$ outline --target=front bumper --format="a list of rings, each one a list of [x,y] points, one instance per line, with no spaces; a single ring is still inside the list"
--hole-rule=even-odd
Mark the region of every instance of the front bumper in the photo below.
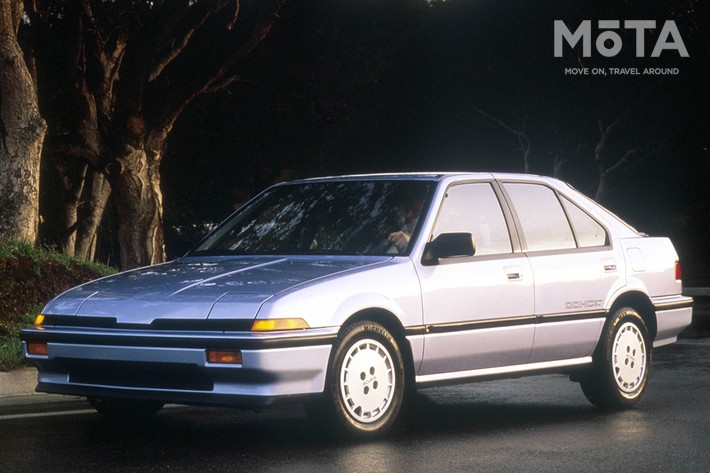
[[[219,405],[267,405],[276,401],[323,392],[330,352],[337,335],[337,328],[312,329],[288,332],[263,333],[102,329],[78,327],[43,327],[23,330],[21,335],[25,359],[37,366],[39,372],[37,391],[87,396],[153,399],[177,403]],[[207,362],[207,349],[242,351],[242,364],[217,364]],[[47,343],[48,355],[33,355],[26,351],[29,342]]]

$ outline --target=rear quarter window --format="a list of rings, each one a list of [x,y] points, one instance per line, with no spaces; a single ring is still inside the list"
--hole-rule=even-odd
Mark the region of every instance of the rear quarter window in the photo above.
[[[562,197],[562,201],[576,235],[579,248],[584,248],[604,246],[608,244],[607,234],[603,226],[566,198]]]

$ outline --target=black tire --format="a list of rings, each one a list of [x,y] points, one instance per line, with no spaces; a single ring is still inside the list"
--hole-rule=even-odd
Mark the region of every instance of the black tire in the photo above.
[[[647,329],[643,320],[636,310],[627,306],[616,310],[606,323],[597,349],[593,355],[593,368],[581,378],[580,383],[583,392],[589,401],[599,407],[609,409],[622,409],[634,405],[644,393],[650,372],[652,353]]]
[[[380,324],[370,321],[359,321],[347,327],[339,338],[329,369],[327,384],[327,391],[324,396],[325,412],[340,431],[352,436],[363,438],[373,437],[382,435],[394,425],[402,408],[405,390],[405,365],[400,349],[394,337]],[[313,413],[315,405],[307,406],[307,411]]]
[[[88,401],[92,407],[102,414],[113,420],[121,422],[138,422],[146,420],[154,415],[162,409],[164,403],[159,401],[95,397],[88,397]]]

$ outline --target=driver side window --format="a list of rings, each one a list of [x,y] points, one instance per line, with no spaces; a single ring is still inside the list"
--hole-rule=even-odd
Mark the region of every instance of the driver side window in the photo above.
[[[472,183],[468,184],[455,185],[449,188],[440,210],[433,234],[432,239],[443,233],[455,233],[464,232],[473,234],[477,256],[512,253],[511,241],[507,225],[498,199],[490,183]]]

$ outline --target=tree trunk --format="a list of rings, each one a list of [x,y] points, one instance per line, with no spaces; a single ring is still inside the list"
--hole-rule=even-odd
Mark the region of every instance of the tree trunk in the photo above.
[[[105,176],[101,173],[95,170],[91,170],[84,188],[84,194],[80,202],[77,222],[76,239],[74,255],[85,260],[93,260],[95,255],[98,229],[101,223],[108,200],[111,194],[111,188]]]
[[[597,188],[593,198],[596,202],[600,203],[604,203],[604,198],[607,192],[607,177],[605,173],[599,173],[598,178]]]
[[[118,143],[124,152],[114,158],[107,167],[111,190],[118,216],[117,237],[120,249],[120,268],[125,269],[159,263],[165,261],[165,253],[162,221],[163,214],[159,167],[161,156],[166,144],[167,132],[159,138],[147,133],[148,139],[130,141],[134,144]],[[141,142],[142,147],[134,146]]]
[[[48,131],[43,148],[40,208],[42,218],[39,237],[43,243],[56,247],[66,254],[87,260],[93,259],[97,241],[97,234],[110,194],[110,187],[104,175],[85,159],[83,163],[81,158],[56,152]]]
[[[17,39],[17,29],[22,11],[22,1],[0,0],[0,239],[36,242],[39,217],[39,190],[40,158],[46,125],[39,113],[36,91]]]
[[[165,259],[162,223],[162,199],[159,168],[167,137],[175,121],[189,103],[198,95],[221,89],[236,80],[235,66],[264,40],[277,16],[283,0],[183,2],[156,1],[147,9],[143,2],[120,2],[113,8],[104,8],[106,2],[63,2],[59,11],[52,2],[25,2],[38,59],[37,64],[51,134],[46,146],[47,156],[74,159],[66,168],[58,169],[60,177],[59,188],[65,193],[51,204],[56,210],[47,216],[60,225],[57,245],[82,257],[90,257],[95,245],[96,230],[110,193],[117,215],[116,242],[120,250],[119,263],[123,269],[161,262]],[[16,0],[18,25],[23,2]],[[69,74],[58,74],[56,70],[66,70]]]

